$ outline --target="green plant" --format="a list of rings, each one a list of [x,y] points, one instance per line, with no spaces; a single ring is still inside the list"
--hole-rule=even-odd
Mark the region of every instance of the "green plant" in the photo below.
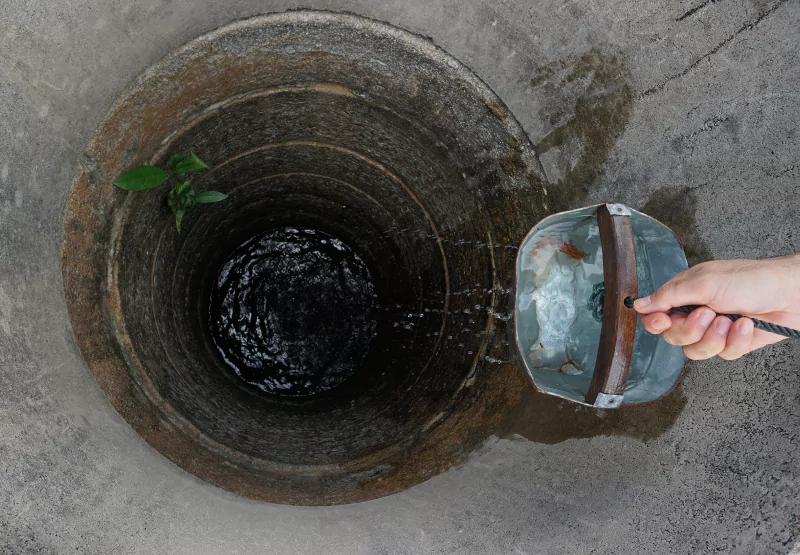
[[[219,202],[227,198],[226,194],[214,191],[205,191],[198,194],[190,187],[192,177],[184,177],[189,174],[196,174],[206,170],[209,167],[192,152],[186,157],[176,153],[167,161],[167,171],[155,166],[144,165],[136,167],[121,175],[114,181],[114,185],[122,189],[130,191],[139,191],[158,187],[168,179],[173,177],[173,184],[167,195],[167,203],[175,217],[176,227],[180,233],[182,220],[186,211],[198,204]]]

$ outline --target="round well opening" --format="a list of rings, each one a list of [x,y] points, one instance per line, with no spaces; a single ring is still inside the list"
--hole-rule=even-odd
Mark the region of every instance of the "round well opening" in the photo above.
[[[462,458],[492,431],[492,426],[520,392],[519,372],[507,362],[508,297],[518,242],[546,210],[546,194],[530,144],[503,104],[467,69],[427,41],[387,25],[357,17],[317,12],[295,12],[242,21],[197,39],[152,67],[116,102],[89,147],[67,203],[64,250],[65,288],[76,338],[99,384],[122,416],[155,448],[196,476],[245,496],[283,503],[326,504],[359,501],[393,493],[435,475]],[[164,165],[172,152],[196,152],[211,168],[193,182],[194,189],[227,192],[228,200],[188,211],[178,235],[160,190],[127,194],[110,186],[114,177],[136,164]],[[260,368],[268,373],[244,377],[233,366]],[[226,293],[242,302],[224,304]]]

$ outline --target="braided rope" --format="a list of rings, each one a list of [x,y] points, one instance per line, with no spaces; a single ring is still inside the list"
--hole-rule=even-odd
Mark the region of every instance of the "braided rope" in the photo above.
[[[790,328],[767,322],[755,318],[751,318],[755,328],[768,332],[787,337],[796,339],[800,339],[800,331]],[[687,314],[701,307],[697,305],[688,305],[686,306],[674,307],[670,310]],[[732,314],[720,314],[735,322],[736,321],[745,316]]]

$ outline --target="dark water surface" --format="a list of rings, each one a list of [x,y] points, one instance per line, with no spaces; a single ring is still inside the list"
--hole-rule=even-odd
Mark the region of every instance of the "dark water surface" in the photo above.
[[[280,228],[253,238],[236,249],[220,270],[211,295],[210,324],[214,342],[228,365],[245,381],[269,393],[294,396],[312,395],[335,387],[347,379],[364,360],[376,330],[375,316],[377,301],[371,276],[362,259],[339,239],[314,229]]]

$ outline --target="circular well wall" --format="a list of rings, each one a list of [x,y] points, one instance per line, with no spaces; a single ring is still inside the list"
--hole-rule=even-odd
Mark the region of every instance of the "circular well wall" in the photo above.
[[[349,15],[302,11],[266,16],[235,23],[194,40],[147,70],[115,103],[88,146],[67,203],[63,257],[65,291],[75,336],[93,375],[119,413],[155,449],[200,478],[241,495],[273,502],[310,505],[356,502],[391,494],[434,476],[462,459],[492,431],[492,426],[520,394],[516,368],[507,363],[506,310],[517,245],[530,227],[546,213],[546,192],[529,141],[501,101],[464,66],[426,40],[385,24]],[[341,240],[364,261],[372,278],[377,300],[375,334],[358,369],[338,386],[312,395],[290,397],[266,393],[238,378],[216,349],[208,326],[212,288],[223,264],[242,243],[282,226],[319,230]],[[196,207],[184,218],[182,234],[177,233],[162,190],[128,193],[111,186],[115,176],[140,163],[163,165],[173,152],[196,152],[211,168],[192,183],[196,190],[218,190],[231,195],[224,202]]]

